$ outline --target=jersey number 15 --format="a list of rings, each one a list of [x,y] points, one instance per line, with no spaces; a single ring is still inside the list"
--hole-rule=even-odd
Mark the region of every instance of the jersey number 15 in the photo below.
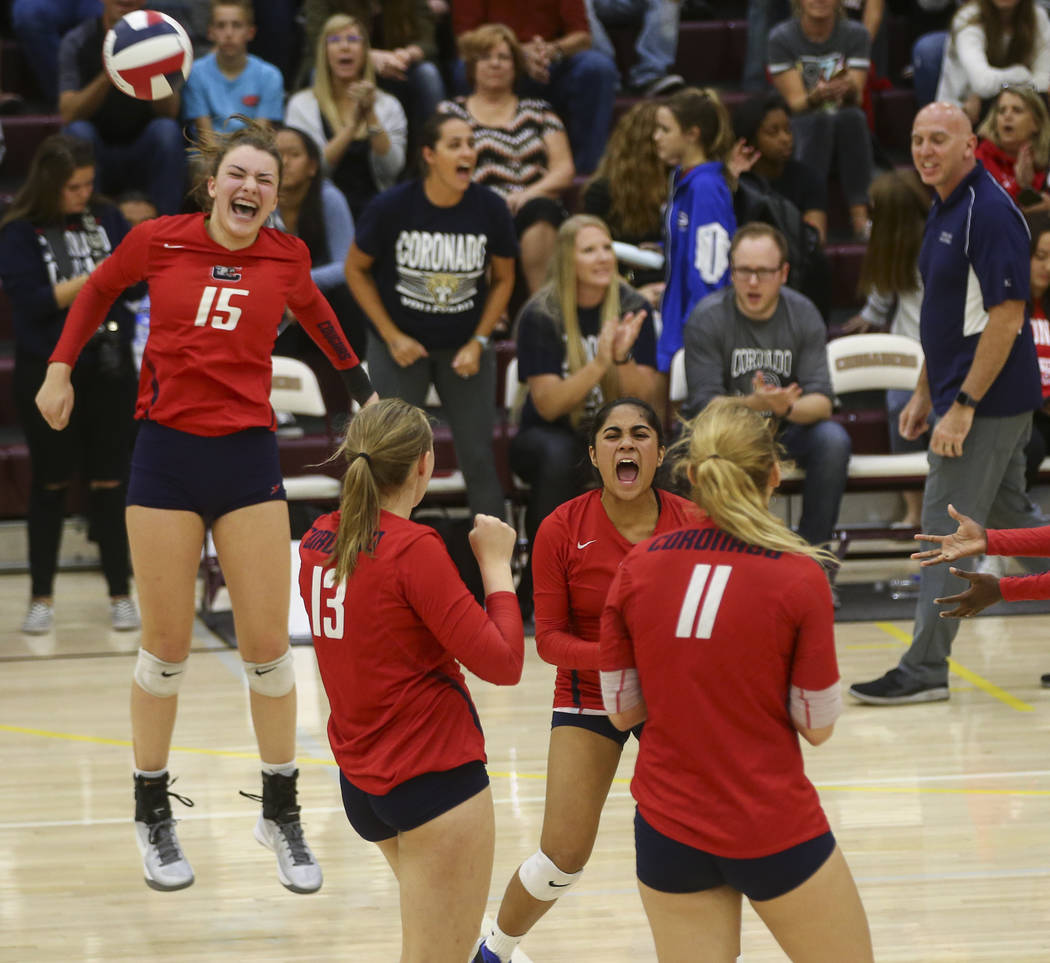
[[[245,289],[219,288],[215,286],[206,286],[203,290],[196,314],[194,325],[203,327],[209,323],[215,329],[231,331],[236,327],[243,309],[230,303],[233,296],[248,296],[251,292]],[[213,305],[216,313],[212,314]]]

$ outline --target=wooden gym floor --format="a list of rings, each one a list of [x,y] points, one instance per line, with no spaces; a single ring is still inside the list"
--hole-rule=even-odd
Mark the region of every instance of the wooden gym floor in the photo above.
[[[277,882],[272,855],[251,838],[257,808],[236,790],[258,791],[258,771],[238,656],[200,627],[183,693],[171,760],[177,790],[196,800],[193,810],[175,804],[181,840],[198,876],[195,885],[181,893],[156,893],[144,885],[132,830],[128,690],[138,635],[111,633],[101,576],[88,572],[59,575],[56,631],[36,640],[17,632],[26,604],[27,576],[0,578],[0,961],[26,961],[392,961],[399,955],[397,886],[377,850],[356,838],[345,821],[326,737],[327,705],[310,648],[295,648],[300,704],[299,754],[304,822],[326,876],[320,894],[290,895]],[[1050,670],[1050,616],[967,621],[957,637],[950,703],[886,709],[848,705],[829,744],[806,751],[808,770],[861,888],[879,961],[1050,960],[1050,690],[1040,689],[1039,675]],[[521,960],[620,963],[655,959],[634,881],[629,778],[635,752],[631,743],[610,796],[594,856],[581,882],[525,940]],[[470,681],[486,732],[497,822],[496,861],[488,913],[494,913],[509,874],[538,844],[553,670],[539,660],[530,641],[523,682],[510,690]],[[894,664],[911,627],[906,623],[855,623],[836,626],[843,683],[872,678]],[[744,906],[743,961],[783,960],[783,955],[751,910]]]

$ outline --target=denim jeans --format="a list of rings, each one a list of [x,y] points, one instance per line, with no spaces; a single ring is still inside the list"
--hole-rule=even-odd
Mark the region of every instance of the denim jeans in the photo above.
[[[182,206],[185,176],[185,144],[179,123],[171,118],[157,117],[150,121],[136,140],[126,144],[113,144],[104,142],[93,124],[85,120],[74,121],[65,128],[66,134],[91,142],[95,152],[98,190],[115,198],[128,189],[146,190],[160,215],[177,214]]]
[[[100,0],[15,0],[11,9],[12,28],[21,46],[26,60],[33,71],[40,91],[50,107],[56,107],[58,98],[58,60],[60,40],[64,34],[82,22],[101,15],[102,7]]]
[[[615,60],[615,51],[605,29],[605,24],[634,24],[641,19],[641,27],[635,46],[637,60],[630,70],[629,83],[635,87],[644,86],[667,75],[675,60],[678,38],[680,3],[673,0],[587,0],[587,10],[592,39],[592,48]]]
[[[797,533],[812,545],[826,544],[832,539],[847,478],[851,447],[850,438],[844,427],[837,422],[829,419],[806,425],[788,423],[779,434],[778,441],[784,446],[787,456],[805,470],[802,499],[802,513]]]
[[[848,206],[867,204],[869,189],[874,172],[874,163],[872,143],[865,113],[858,106],[843,106],[832,112],[819,109],[797,114],[790,121],[795,140],[795,157],[814,170],[826,182],[833,168],[837,173]]]
[[[791,16],[791,8],[787,0],[749,0],[747,15],[747,42],[743,75],[741,81],[743,88],[752,91],[764,91],[768,88],[765,69],[768,57],[767,52],[768,35],[774,26]]]

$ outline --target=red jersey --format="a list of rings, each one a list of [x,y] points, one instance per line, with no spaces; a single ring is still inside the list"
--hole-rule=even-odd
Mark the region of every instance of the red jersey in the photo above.
[[[637,546],[623,562],[613,582],[602,619],[601,670],[608,673],[635,668],[648,711],[631,788],[643,817],[661,833],[683,843],[724,857],[757,859],[826,833],[828,826],[815,789],[804,774],[799,738],[789,716],[789,686],[823,691],[838,682],[830,589],[821,566],[802,556],[772,551],[738,541],[706,519],[698,526],[655,537]]]
[[[616,569],[633,546],[614,526],[601,504],[601,490],[594,490],[562,504],[541,523],[532,553],[537,650],[542,659],[558,667],[553,708],[584,714],[605,715],[600,682],[598,645],[602,610]],[[694,503],[670,492],[656,491],[660,511],[654,533],[670,531],[696,521],[698,511]]]
[[[987,529],[987,554],[994,555],[1029,557],[1050,557],[1050,526],[1003,530]],[[1050,572],[1033,575],[1001,578],[999,582],[1000,591],[1005,601],[1044,600],[1050,598]]]
[[[981,139],[974,154],[994,178],[1009,194],[1016,203],[1022,190],[1015,177],[1015,159],[1001,149],[991,140]],[[1033,173],[1032,189],[1042,191],[1046,183],[1046,170],[1038,170]]]
[[[490,615],[480,607],[465,586],[435,530],[383,511],[371,554],[362,553],[350,579],[337,586],[329,562],[341,513],[322,515],[301,541],[300,591],[310,620],[319,670],[330,703],[329,738],[336,763],[357,788],[379,795],[422,773],[448,770],[471,761],[485,760],[483,731],[457,660],[489,683],[509,685],[519,682],[524,659],[524,641],[518,599],[512,592],[492,593],[486,600]]]
[[[70,309],[61,338],[50,359],[73,365],[118,293],[144,279],[149,281],[151,307],[150,330],[141,368],[136,416],[197,435],[217,436],[256,426],[277,427],[269,401],[272,349],[286,304],[337,369],[350,369],[359,363],[328,304],[310,277],[310,254],[301,239],[265,226],[252,246],[233,252],[213,241],[207,232],[203,213],[155,218],[136,226],[92,274]]]
[[[1032,305],[1030,321],[1040,370],[1043,398],[1045,402],[1050,396],[1050,322],[1047,318],[1040,299],[1040,301]]]

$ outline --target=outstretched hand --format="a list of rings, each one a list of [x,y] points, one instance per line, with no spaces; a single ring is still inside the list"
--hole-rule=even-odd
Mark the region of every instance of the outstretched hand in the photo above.
[[[957,511],[950,503],[948,509],[949,515],[960,524],[955,533],[948,535],[915,534],[915,540],[936,543],[938,547],[913,553],[910,558],[920,560],[923,567],[953,561],[960,558],[985,554],[987,549],[987,541],[986,530],[971,518]]]
[[[972,617],[988,607],[1002,600],[998,577],[987,573],[965,571],[952,567],[949,572],[970,582],[970,587],[963,592],[952,596],[934,599],[937,604],[956,604],[956,608],[950,611],[943,611],[939,613],[940,618],[961,618]]]

